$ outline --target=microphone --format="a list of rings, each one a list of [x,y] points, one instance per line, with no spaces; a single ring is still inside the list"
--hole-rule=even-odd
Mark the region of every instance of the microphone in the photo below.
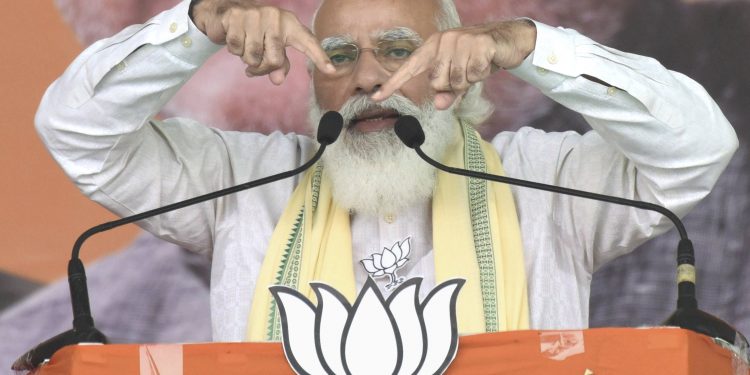
[[[678,216],[666,208],[655,204],[556,186],[446,166],[436,161],[425,154],[420,147],[425,142],[425,135],[418,120],[412,116],[402,116],[396,122],[394,130],[399,139],[408,147],[414,149],[421,158],[436,168],[453,174],[552,192],[658,212],[670,219],[678,230],[681,239],[678,245],[677,257],[678,269],[678,292],[677,309],[662,325],[676,326],[703,334],[713,338],[719,338],[731,345],[741,345],[748,346],[747,340],[742,334],[727,323],[699,309],[695,292],[695,260],[693,246],[687,235],[685,228]]]
[[[62,333],[38,345],[17,359],[12,366],[12,370],[19,371],[30,371],[51,358],[54,353],[65,346],[84,342],[89,343],[107,343],[106,337],[95,327],[91,313],[84,266],[79,257],[80,248],[85,240],[95,234],[165,213],[277,181],[294,176],[308,169],[320,159],[327,146],[336,141],[343,127],[343,118],[338,112],[330,111],[323,115],[319,123],[317,137],[320,147],[311,159],[295,169],[210,193],[99,225],[89,229],[79,236],[73,247],[71,258],[68,265],[68,276],[73,314],[73,329]]]

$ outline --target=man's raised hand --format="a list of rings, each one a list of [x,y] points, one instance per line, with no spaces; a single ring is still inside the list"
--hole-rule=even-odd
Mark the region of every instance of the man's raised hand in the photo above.
[[[290,68],[290,64],[286,54],[286,47],[295,48],[307,56],[322,73],[334,73],[335,69],[320,46],[318,40],[299,20],[294,13],[275,7],[262,5],[250,0],[201,0],[194,4],[192,13],[194,24],[216,44],[226,44],[229,52],[240,57],[247,64],[246,73],[249,76],[269,75],[269,79],[276,85],[283,83]]]
[[[410,57],[382,86],[371,98],[376,101],[381,101],[389,97],[410,79],[426,71],[430,72],[431,87],[435,92],[434,103],[437,109],[447,109],[459,98],[463,96],[472,84],[484,80],[494,71],[500,68],[507,69],[519,66],[535,47],[536,29],[531,21],[523,20],[514,20],[448,30],[434,34],[428,38],[424,45],[417,49]]]

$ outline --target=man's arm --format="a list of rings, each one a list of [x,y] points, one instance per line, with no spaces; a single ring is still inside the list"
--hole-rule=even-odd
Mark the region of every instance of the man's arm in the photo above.
[[[85,50],[49,88],[42,99],[35,121],[38,133],[54,158],[84,194],[121,216],[128,215],[173,202],[179,197],[207,191],[227,180],[218,174],[226,160],[218,137],[209,129],[190,121],[179,120],[157,121],[152,118],[204,61],[221,47],[211,43],[187,18],[187,1],[139,25],[134,25],[109,38],[96,42]],[[161,224],[161,220],[168,222],[170,218],[155,218],[144,224],[145,228],[192,249],[205,251],[210,249],[208,229],[213,227],[209,204],[178,212],[191,224],[188,229],[201,228],[179,239],[171,236],[174,231]],[[210,169],[215,175],[197,176],[186,166],[201,156],[183,151],[190,147],[203,151],[203,160],[214,167]],[[185,165],[179,165],[179,159],[185,160]]]
[[[509,144],[524,156],[520,168],[532,169],[534,164],[551,166],[538,176],[549,183],[662,204],[682,217],[701,199],[708,194],[738,146],[738,140],[732,128],[716,104],[701,86],[684,75],[666,69],[653,59],[621,52],[598,44],[572,30],[555,28],[536,23],[538,36],[535,51],[512,73],[537,87],[547,96],[582,115],[595,131],[582,136],[574,133],[552,134],[526,130],[519,132],[515,141]],[[631,250],[647,239],[670,228],[671,224],[659,214],[600,203],[578,198],[555,196],[550,198],[552,214],[560,224],[560,235],[573,240],[582,252],[574,256],[591,272],[608,261]]]
[[[513,20],[448,30],[432,35],[372,97],[376,100],[383,100],[416,75],[429,72],[437,109],[445,109],[461,98],[472,84],[482,81],[498,68],[504,68],[538,88],[547,96],[582,115],[595,131],[580,137],[572,133],[549,135],[527,129],[515,135],[503,134],[493,142],[502,155],[509,173],[543,182],[648,201],[663,205],[682,215],[709,192],[738,146],[738,140],[732,128],[715,103],[700,85],[681,74],[669,71],[653,59],[621,52],[598,44],[572,30],[557,29],[529,20]],[[668,228],[666,220],[653,213],[619,208],[575,198],[554,196],[549,203],[551,214],[562,226],[556,235],[582,251],[571,254],[588,273],[614,257],[630,250],[646,239]]]
[[[221,49],[195,25],[188,16],[189,1],[185,0],[172,9],[158,15],[142,25],[131,26],[114,36],[96,43],[86,49],[44,95],[36,117],[37,130],[52,155],[84,193],[122,217],[199,195],[267,173],[258,162],[265,150],[279,148],[300,151],[292,137],[263,137],[253,134],[222,133],[185,119],[154,120],[153,116],[212,54]],[[148,231],[193,250],[206,251],[212,248],[216,201],[203,204],[151,219],[142,224]],[[287,29],[314,39],[303,25]],[[294,154],[287,152],[285,157],[291,163],[298,161]],[[209,20],[217,20],[218,13],[209,8]],[[276,168],[287,167],[281,160],[276,160]],[[243,28],[257,31],[243,20]],[[223,3],[250,3],[228,0]],[[231,6],[225,14],[234,14]],[[247,13],[256,9],[243,7]],[[207,4],[221,2],[205,0]],[[277,147],[267,146],[275,141]],[[306,46],[313,42],[306,38]],[[297,22],[293,16],[289,22]]]

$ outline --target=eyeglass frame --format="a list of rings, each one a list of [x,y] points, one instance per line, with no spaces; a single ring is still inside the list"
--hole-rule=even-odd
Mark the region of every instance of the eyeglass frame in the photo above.
[[[345,46],[353,46],[356,53],[355,60],[351,62],[351,66],[352,72],[357,65],[363,52],[368,51],[372,51],[379,64],[386,70],[390,72],[395,72],[416,50],[422,46],[423,42],[420,38],[399,38],[397,39],[384,39],[377,42],[378,46],[384,43],[390,43],[407,41],[413,43],[415,48],[410,52],[409,56],[405,57],[398,66],[393,69],[389,69],[383,61],[384,57],[378,52],[384,49],[383,47],[376,47],[366,48],[360,47],[357,43],[350,41],[337,44],[333,47],[327,47],[321,46],[327,56],[329,51],[339,49]],[[340,67],[331,61],[331,62],[339,72]],[[328,56],[330,60],[334,56]]]

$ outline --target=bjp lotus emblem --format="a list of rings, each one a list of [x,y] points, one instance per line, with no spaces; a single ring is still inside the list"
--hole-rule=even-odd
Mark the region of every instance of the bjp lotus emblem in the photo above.
[[[399,278],[396,274],[397,270],[405,265],[411,250],[410,238],[406,238],[405,240],[395,243],[390,249],[385,247],[381,253],[372,254],[371,257],[360,261],[370,276],[375,278],[387,276],[390,278],[390,282],[386,286],[387,291],[397,286],[404,281],[403,277]]]
[[[325,284],[310,283],[318,302],[316,306],[294,289],[276,285],[270,289],[278,305],[281,318],[285,354],[293,370],[299,374],[400,374],[443,374],[455,357],[458,345],[458,337],[456,319],[456,303],[459,291],[465,282],[461,279],[449,280],[435,287],[421,303],[418,299],[422,278],[414,278],[401,283],[386,300],[373,280],[369,278],[352,306],[337,290]]]

